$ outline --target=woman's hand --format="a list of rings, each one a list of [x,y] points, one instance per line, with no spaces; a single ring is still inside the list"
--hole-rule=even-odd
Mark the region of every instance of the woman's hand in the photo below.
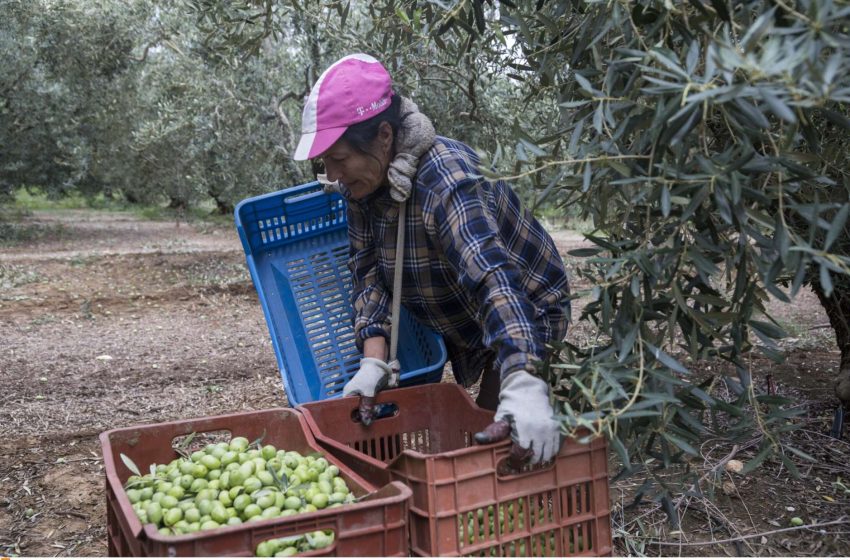
[[[343,397],[360,395],[359,413],[361,422],[368,427],[373,420],[374,398],[377,393],[387,387],[395,387],[398,383],[399,365],[397,360],[388,364],[382,360],[376,358],[366,357],[361,360],[360,369],[348,382],[343,389]]]
[[[500,402],[492,425],[475,436],[476,441],[481,444],[491,443],[505,438],[508,434],[507,425],[515,448],[512,452],[512,459],[528,460],[531,464],[550,461],[556,456],[560,449],[561,441],[560,425],[550,404],[547,382],[523,370],[519,370],[510,374],[503,380],[500,395]]]
[[[369,397],[373,397],[381,390],[388,386],[394,373],[390,365],[379,359],[366,357],[361,359],[359,371],[348,382],[343,389],[343,397],[357,395]]]

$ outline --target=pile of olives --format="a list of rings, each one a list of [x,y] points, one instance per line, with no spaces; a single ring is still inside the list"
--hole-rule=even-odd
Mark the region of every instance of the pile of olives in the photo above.
[[[313,531],[305,534],[265,541],[258,545],[256,551],[256,556],[261,557],[278,557],[291,556],[305,552],[322,549],[331,546],[334,541],[334,535],[333,531]]]
[[[469,545],[496,540],[496,529],[498,525],[499,534],[504,535],[525,530],[526,520],[524,500],[519,500],[515,503],[501,504],[498,509],[498,518],[493,505],[483,508],[458,515],[458,539],[461,544]],[[532,536],[539,546],[538,553],[542,551],[555,553],[555,531],[546,531]],[[503,554],[507,556],[528,556],[525,539],[523,539],[503,544]],[[544,507],[538,507],[536,514],[530,512],[531,528],[539,527],[553,521],[552,512]],[[570,554],[583,550],[581,535],[576,542],[571,541],[568,546]],[[501,555],[496,547],[492,547],[483,554],[496,557]]]
[[[163,535],[179,535],[258,520],[282,517],[336,507],[355,501],[355,497],[340,474],[339,468],[317,454],[304,456],[294,451],[279,450],[270,445],[251,447],[246,437],[234,437],[231,441],[206,445],[204,449],[176,459],[167,464],[152,465],[149,474],[141,475],[136,468],[124,487],[134,510],[142,523],[154,523]],[[324,543],[321,537],[310,538]],[[126,457],[121,457],[131,466]]]

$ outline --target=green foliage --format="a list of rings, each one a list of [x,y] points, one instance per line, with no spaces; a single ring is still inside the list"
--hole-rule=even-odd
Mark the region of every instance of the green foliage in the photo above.
[[[4,16],[0,28],[0,197],[8,202],[13,191],[21,185],[36,185],[54,197],[77,193],[90,197],[100,194],[150,204],[163,204],[184,209],[212,199],[218,210],[228,214],[240,199],[305,180],[307,176],[287,158],[293,132],[285,114],[279,108],[280,97],[300,63],[284,51],[270,48],[264,56],[232,63],[212,54],[182,1],[158,3],[105,1],[93,3],[70,0],[25,2],[0,0]]]

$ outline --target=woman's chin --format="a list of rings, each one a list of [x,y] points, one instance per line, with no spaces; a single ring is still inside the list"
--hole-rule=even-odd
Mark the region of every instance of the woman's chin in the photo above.
[[[364,198],[368,196],[377,190],[377,187],[372,187],[358,181],[351,184],[346,184],[346,188],[347,188],[350,194],[351,198],[358,200]]]

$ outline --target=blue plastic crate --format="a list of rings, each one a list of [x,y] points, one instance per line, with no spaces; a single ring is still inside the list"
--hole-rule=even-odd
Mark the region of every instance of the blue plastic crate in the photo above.
[[[361,355],[355,346],[350,299],[352,283],[348,266],[348,243],[345,201],[339,194],[325,194],[318,182],[307,184],[244,200],[235,209],[236,226],[246,255],[247,264],[264,312],[283,382],[291,406],[340,396],[344,385],[357,371]],[[447,355],[444,342],[438,334],[421,324],[402,307],[400,322],[398,354],[402,370],[400,385],[405,386],[440,381]]]

